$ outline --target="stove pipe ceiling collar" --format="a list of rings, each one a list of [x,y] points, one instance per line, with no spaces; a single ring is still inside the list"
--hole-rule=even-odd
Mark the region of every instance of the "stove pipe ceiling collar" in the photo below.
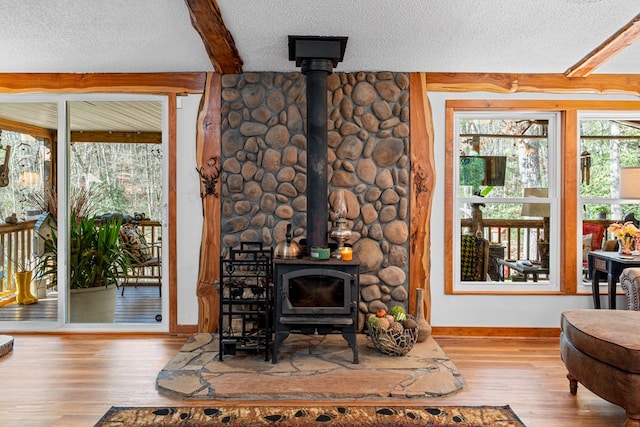
[[[302,72],[305,73],[305,62],[311,62],[319,60],[330,61],[329,69],[325,71],[331,72],[343,58],[345,51],[348,38],[344,37],[305,36],[295,36],[289,35],[289,60],[296,60],[296,67],[302,67]]]
[[[293,36],[289,36],[289,59],[295,61],[307,78],[307,162],[308,166],[307,175],[307,248],[319,247],[324,248],[328,247],[328,202],[327,141],[328,137],[327,128],[327,77],[343,58],[348,37]]]

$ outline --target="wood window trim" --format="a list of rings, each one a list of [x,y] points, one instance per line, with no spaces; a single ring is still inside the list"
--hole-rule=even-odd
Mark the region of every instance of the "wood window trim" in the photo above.
[[[572,194],[578,194],[577,161],[579,142],[577,136],[579,127],[578,116],[580,111],[625,111],[640,110],[640,101],[617,101],[533,100],[474,100],[447,100],[445,109],[445,229],[450,231],[445,235],[445,253],[453,253],[454,214],[454,185],[453,181],[454,141],[454,113],[461,111],[512,111],[521,110],[525,111],[556,112],[560,113],[561,155],[560,164],[561,168],[560,205],[562,214],[560,225],[561,234],[560,251],[559,292],[537,292],[529,291],[517,292],[477,291],[471,292],[454,290],[453,256],[445,264],[445,294],[455,295],[468,294],[517,295],[569,295],[578,294],[576,275],[578,270],[578,253],[576,244],[578,236],[577,220],[578,216],[578,197],[567,197]]]

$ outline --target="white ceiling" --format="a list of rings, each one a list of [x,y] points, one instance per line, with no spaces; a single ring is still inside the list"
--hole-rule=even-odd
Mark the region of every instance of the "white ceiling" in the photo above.
[[[344,60],[336,71],[416,71],[441,72],[563,73],[640,13],[639,0],[333,0],[218,0],[223,19],[234,39],[246,71],[295,71],[295,63],[288,60],[287,35],[349,36]],[[186,3],[182,0],[3,0],[0,9],[0,72],[164,72],[213,71],[199,35],[192,27]],[[638,73],[640,69],[640,42],[636,42],[594,72],[599,73]]]

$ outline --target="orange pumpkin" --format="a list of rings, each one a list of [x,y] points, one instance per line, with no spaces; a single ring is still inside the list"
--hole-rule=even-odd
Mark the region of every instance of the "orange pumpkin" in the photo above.
[[[383,308],[381,308],[376,311],[376,316],[380,318],[385,317],[387,315],[387,311]]]

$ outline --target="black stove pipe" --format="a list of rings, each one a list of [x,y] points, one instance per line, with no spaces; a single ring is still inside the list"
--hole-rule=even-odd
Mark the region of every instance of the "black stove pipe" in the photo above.
[[[328,247],[328,208],[327,204],[328,196],[327,137],[328,133],[327,126],[327,76],[332,73],[333,66],[331,61],[327,59],[307,59],[302,62],[302,73],[306,75],[307,81],[307,181],[307,247]]]

